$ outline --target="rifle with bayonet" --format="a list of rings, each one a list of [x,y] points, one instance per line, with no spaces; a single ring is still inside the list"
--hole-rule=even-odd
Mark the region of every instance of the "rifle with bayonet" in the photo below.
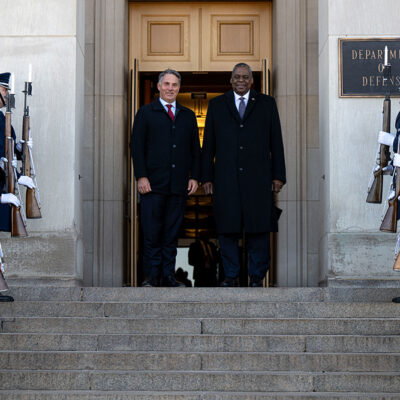
[[[23,128],[22,134],[23,144],[22,167],[23,175],[27,176],[31,178],[35,186],[34,188],[27,187],[26,192],[26,217],[31,219],[36,218],[41,218],[39,190],[36,180],[36,173],[33,160],[31,149],[28,145],[28,141],[31,140],[29,107],[27,104],[27,97],[32,95],[32,82],[25,82],[24,99],[24,112],[22,130]]]
[[[11,109],[15,107],[15,99],[14,94],[8,93],[7,96],[7,107],[5,115],[5,157],[7,161],[6,173],[8,188],[8,193],[11,193],[15,195],[16,187],[15,171],[11,160],[14,160],[14,140],[12,136],[11,119]],[[16,237],[23,237],[27,236],[27,232],[25,228],[25,224],[21,215],[20,207],[11,204],[11,236]]]
[[[376,164],[373,169],[368,187],[368,192],[366,202],[369,203],[382,203],[383,175],[391,174],[392,170],[388,165],[390,158],[389,146],[381,143],[378,148],[376,159]],[[384,65],[384,82],[387,82],[389,89],[385,97],[383,104],[383,113],[382,132],[390,133],[391,105],[390,95],[391,73],[391,65],[388,63]]]

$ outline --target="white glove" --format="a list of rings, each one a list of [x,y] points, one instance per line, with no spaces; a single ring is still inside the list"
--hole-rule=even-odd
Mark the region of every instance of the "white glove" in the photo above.
[[[4,193],[2,194],[0,199],[2,204],[12,204],[18,207],[20,207],[20,202],[19,200],[14,194],[10,193]]]
[[[393,166],[398,167],[400,167],[400,154],[395,153],[397,154],[394,155],[393,162]]]
[[[17,160],[18,159],[14,158],[11,163],[12,167],[16,169],[17,169],[18,163],[17,165]]]
[[[25,144],[25,140],[23,140],[21,139],[15,146],[18,151],[21,152],[22,152],[23,147],[22,146],[24,142]]]
[[[392,134],[387,132],[381,131],[380,130],[378,137],[378,143],[381,144],[389,146],[392,146],[395,136]]]
[[[26,143],[30,150],[31,149],[32,151],[33,145],[33,140],[31,139],[29,139]]]
[[[18,178],[18,183],[21,185],[23,185],[31,189],[35,188],[35,185],[33,181],[30,177],[26,176],[20,176],[19,180]]]

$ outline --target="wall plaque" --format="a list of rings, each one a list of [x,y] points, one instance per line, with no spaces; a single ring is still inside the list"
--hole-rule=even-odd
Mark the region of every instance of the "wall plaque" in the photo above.
[[[390,88],[392,96],[400,96],[400,38],[385,38],[381,39],[373,38],[371,39],[339,39],[339,97],[384,97]],[[384,50],[386,45],[388,48],[388,61],[391,65],[392,78],[390,84],[383,79]]]

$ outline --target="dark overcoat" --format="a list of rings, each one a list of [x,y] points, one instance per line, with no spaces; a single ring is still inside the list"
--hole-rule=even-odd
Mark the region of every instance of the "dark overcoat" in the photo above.
[[[156,193],[186,195],[189,179],[200,180],[200,148],[197,122],[194,112],[176,102],[175,120],[171,119],[159,100],[156,101],[140,108],[135,117],[130,144],[135,176],[138,179],[145,176],[149,179],[152,191]]]
[[[0,204],[0,231],[6,231],[11,232],[11,206],[8,204]],[[5,118],[4,114],[0,110],[0,158],[5,156]],[[0,193],[6,193],[7,191],[6,183],[4,177],[5,177],[4,173],[0,173]],[[12,136],[15,142],[16,136],[14,130],[12,126]]]
[[[279,116],[274,98],[251,90],[243,120],[241,120],[234,101],[234,92],[232,90],[210,101],[206,118],[205,133],[202,154],[202,182],[214,182],[214,211],[218,233],[240,233],[243,225],[247,233],[257,233],[277,231],[277,218],[273,201],[272,180],[279,180],[285,183],[286,179],[284,152]]]

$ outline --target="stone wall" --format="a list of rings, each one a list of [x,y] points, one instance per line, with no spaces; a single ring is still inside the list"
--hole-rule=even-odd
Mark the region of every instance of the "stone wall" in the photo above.
[[[80,162],[79,156],[83,131],[83,119],[84,115],[83,98],[84,94],[83,75],[85,53],[84,48],[84,0],[68,0],[61,2],[54,0],[29,1],[25,0],[15,0],[11,2],[1,0],[0,5],[2,12],[2,23],[0,27],[0,71],[14,72],[16,79],[16,109],[13,115],[13,124],[20,139],[23,110],[23,96],[21,92],[28,77],[28,66],[31,62],[33,69],[33,96],[29,99],[32,133],[34,144],[33,151],[40,193],[43,218],[38,220],[28,220],[28,238],[9,238],[9,234],[3,233],[1,238],[8,268],[8,277],[18,279],[18,283],[28,282],[32,279],[60,279],[69,284],[80,282],[82,277],[81,201]]]

